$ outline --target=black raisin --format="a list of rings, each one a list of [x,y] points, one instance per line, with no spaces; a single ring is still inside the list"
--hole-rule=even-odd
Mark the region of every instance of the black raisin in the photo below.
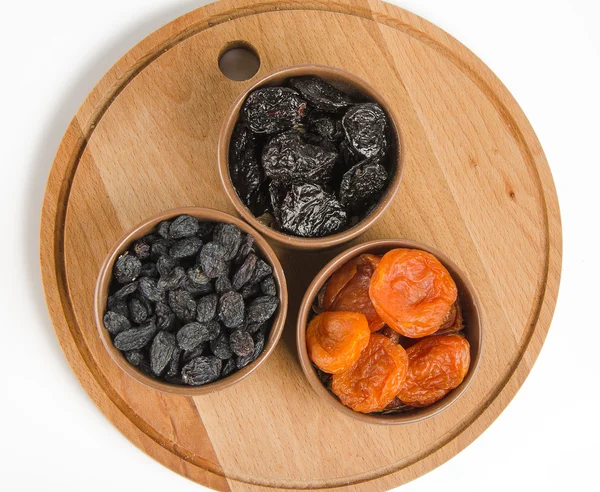
[[[254,341],[251,334],[246,331],[236,330],[231,333],[230,338],[230,345],[232,350],[235,355],[242,357],[248,356],[253,352],[254,348]]]
[[[152,339],[156,331],[156,324],[154,319],[152,319],[138,328],[134,328],[121,332],[115,336],[113,343],[116,348],[122,351],[139,350],[148,344]]]
[[[219,358],[210,356],[200,356],[187,363],[182,369],[182,381],[186,384],[194,386],[203,385],[214,381],[219,378],[221,372],[222,362]]]
[[[251,131],[257,134],[270,134],[291,128],[295,125],[299,124],[304,118],[307,107],[306,102],[301,98],[297,92],[289,88],[277,87],[267,87],[255,90],[246,99],[241,110],[243,118]]]
[[[168,332],[160,331],[154,338],[150,348],[150,365],[153,373],[158,376],[162,374],[171,360],[176,347],[175,336]]]
[[[216,339],[210,342],[210,348],[213,354],[217,357],[221,359],[226,360],[232,357],[233,353],[230,346],[229,337],[226,333],[222,332]]]
[[[146,308],[145,304],[138,298],[132,298],[128,305],[131,319],[134,323],[141,324],[147,319],[150,314]]]
[[[154,302],[163,301],[165,298],[165,292],[157,287],[157,281],[153,279],[146,277],[142,277],[139,281],[139,293],[147,299]]]
[[[170,291],[168,296],[169,304],[172,310],[179,319],[185,322],[193,320],[196,316],[196,303],[189,292],[182,289],[178,289]]]
[[[197,266],[192,267],[187,270],[187,274],[192,282],[198,285],[203,285],[210,284],[211,280],[208,276],[206,276],[199,265],[195,265]]]
[[[139,276],[141,269],[141,263],[138,258],[126,252],[126,253],[120,256],[117,260],[114,267],[113,274],[116,281],[122,284],[133,282]]]
[[[263,323],[251,323],[246,326],[245,331],[246,331],[251,334],[255,334],[259,331],[265,331],[267,326]]]
[[[232,280],[232,285],[233,289],[237,291],[247,284],[252,277],[256,269],[257,261],[258,260],[257,256],[251,253],[246,258],[242,265],[238,269],[235,273]]]
[[[157,288],[164,291],[167,291],[177,289],[185,275],[185,270],[181,267],[177,266],[169,274],[163,275],[160,278],[157,283]]]
[[[125,299],[120,299],[112,296],[107,299],[107,306],[108,310],[119,314],[127,318],[131,317],[130,316],[129,310]]]
[[[340,199],[343,206],[356,208],[361,206],[369,200],[373,198],[384,189],[388,178],[388,174],[384,167],[376,162],[371,162],[367,160],[354,166],[344,174],[340,187]]]
[[[159,275],[164,276],[169,275],[178,264],[177,260],[169,255],[163,255],[158,258],[156,265]]]
[[[265,278],[273,273],[272,267],[267,263],[263,260],[259,258],[256,263],[256,267],[252,276],[249,281],[250,284],[259,283]]]
[[[174,221],[170,224],[169,231],[169,239],[179,239],[194,236],[199,232],[200,228],[200,224],[198,220],[194,217],[187,215],[182,215],[173,220]]]
[[[164,239],[169,239],[169,231],[171,222],[167,220],[166,220],[159,223],[157,228],[157,232],[159,236],[160,236]]]
[[[211,282],[203,284],[196,284],[186,275],[182,280],[180,284],[180,288],[188,292],[195,297],[205,295],[211,293],[213,290],[213,286]]]
[[[213,234],[213,241],[221,245],[224,249],[224,256],[225,260],[232,260],[237,254],[242,241],[242,234],[240,229],[236,225],[223,223],[216,225]]]
[[[275,280],[273,276],[268,276],[268,277],[264,279],[261,283],[260,288],[261,286],[261,291],[264,295],[271,296],[276,296],[277,294],[277,290]]]
[[[174,377],[174,376],[178,375],[180,366],[181,355],[183,351],[179,347],[175,346],[167,371],[166,376]]]
[[[242,240],[238,253],[233,262],[237,265],[241,265],[245,260],[248,255],[254,250],[253,245],[254,247],[254,239],[252,235],[248,234],[244,234]]]
[[[221,331],[220,326],[217,322],[213,321],[208,323],[204,323],[192,322],[187,324],[180,329],[177,334],[177,342],[180,348],[184,350],[191,350],[197,347],[199,344],[216,339],[219,335]]]
[[[219,297],[215,294],[211,294],[200,298],[197,302],[197,320],[202,323],[208,322],[214,319],[216,315],[217,306]]]
[[[145,277],[154,278],[158,277],[158,271],[156,265],[156,264],[157,263],[150,262],[142,264],[141,272],[140,273],[140,277]]]
[[[107,311],[105,314],[103,319],[105,327],[111,334],[115,335],[131,328],[131,324],[129,320],[124,316],[115,312],[111,311]]]
[[[354,152],[367,158],[374,157],[383,157],[387,150],[389,144],[386,136],[388,129],[387,118],[382,108],[377,103],[364,103],[355,105],[347,111],[342,120],[346,138]]]
[[[334,113],[343,111],[355,103],[349,95],[339,90],[321,78],[314,76],[303,76],[301,77],[294,77],[289,80],[288,84],[299,93],[308,103],[314,105],[318,110]]]
[[[198,236],[202,238],[206,238],[206,237],[211,235],[213,231],[214,227],[214,223],[208,222],[200,222],[199,225],[199,229],[197,233]]]
[[[244,310],[245,312],[244,300],[241,294],[237,292],[231,291],[222,295],[219,300],[219,317],[223,323],[228,328],[235,328],[242,324],[244,320]]]
[[[206,349],[206,343],[203,343],[198,345],[198,346],[191,350],[183,351],[183,355],[182,358],[184,363],[186,363],[195,358],[199,356],[203,355]]]
[[[144,260],[150,257],[151,247],[149,243],[143,239],[135,242],[134,243],[132,248],[134,253],[140,260]]]
[[[258,331],[254,336],[254,348],[253,352],[249,355],[244,357],[236,357],[236,365],[238,369],[240,369],[246,366],[258,358],[264,349],[265,343],[265,336],[263,331]]]
[[[127,297],[132,294],[137,290],[138,286],[138,282],[136,281],[125,285],[113,294],[113,297],[118,299],[120,298],[122,299]]]
[[[338,155],[335,150],[328,150],[320,146],[308,143],[302,133],[295,131],[289,131],[271,139],[264,148],[262,156],[262,163],[266,176],[273,180],[288,184],[293,182],[325,184],[331,180]]]
[[[231,357],[233,358],[228,359],[223,366],[221,373],[221,378],[227,377],[229,375],[233,373],[236,369],[236,363],[235,358]]]
[[[260,283],[247,283],[240,291],[240,293],[245,301],[256,297],[261,294]]]
[[[250,301],[247,310],[247,319],[248,323],[263,323],[270,319],[274,314],[279,304],[279,299],[275,296],[262,296]]]
[[[170,254],[172,257],[177,259],[186,258],[197,255],[200,250],[202,246],[202,240],[197,237],[188,237],[190,238],[185,238],[178,241],[172,246],[170,250]]]
[[[203,247],[200,253],[200,265],[205,275],[210,278],[216,278],[223,275],[227,275],[228,271],[228,264],[226,257],[227,252],[221,244],[214,242],[210,242]]]
[[[215,285],[215,292],[220,295],[230,291],[233,290],[231,281],[230,281],[228,277],[224,276],[223,276],[216,278]]]
[[[132,365],[136,367],[141,366],[144,361],[144,356],[142,352],[138,350],[131,350],[133,351],[128,351],[124,353],[126,360]]]
[[[325,191],[317,185],[307,183],[292,186],[281,206],[280,217],[280,224],[282,229],[290,233],[303,237],[323,237],[340,231],[345,225],[347,221],[346,213],[335,196]]]
[[[151,245],[151,257],[156,260],[163,256],[168,255],[170,249],[173,243],[171,240],[165,239],[160,239]],[[158,269],[158,264],[157,267]]]

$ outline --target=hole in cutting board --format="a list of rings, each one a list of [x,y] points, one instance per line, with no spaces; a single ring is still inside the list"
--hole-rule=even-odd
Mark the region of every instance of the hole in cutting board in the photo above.
[[[235,81],[244,81],[250,79],[258,72],[260,65],[260,59],[255,49],[249,43],[242,41],[237,41],[228,44],[221,53],[219,59],[219,67],[222,73],[228,78]]]

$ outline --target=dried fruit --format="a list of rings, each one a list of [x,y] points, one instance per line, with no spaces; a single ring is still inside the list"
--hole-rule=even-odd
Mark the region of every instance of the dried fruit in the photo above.
[[[126,252],[117,259],[113,271],[113,275],[116,281],[122,284],[133,282],[139,276],[141,269],[141,263],[138,258]]]
[[[291,89],[279,87],[268,87],[258,89],[249,94],[241,110],[244,120],[252,132],[259,134],[270,134],[279,132],[288,129],[301,122],[304,117],[306,109],[306,102],[300,98],[297,92]]]
[[[217,338],[210,342],[210,348],[215,356],[221,359],[226,360],[232,357],[233,353],[230,344],[229,337],[226,333],[222,332]]]
[[[236,362],[234,358],[232,357],[232,358],[228,359],[223,366],[221,373],[221,378],[223,378],[233,373],[237,369],[236,366]]]
[[[179,286],[185,275],[185,272],[183,268],[178,266],[176,267],[168,274],[161,276],[157,283],[157,289],[164,291],[174,290]]]
[[[173,258],[178,259],[186,258],[191,257],[197,255],[200,250],[202,246],[202,240],[197,237],[188,237],[180,240],[174,243],[170,250],[170,254]]]
[[[274,277],[273,276],[269,276],[263,280],[260,285],[261,291],[263,295],[270,296],[277,296],[277,289]]]
[[[345,93],[337,89],[330,84],[319,77],[312,76],[292,77],[288,83],[292,88],[299,92],[302,97],[308,102],[320,110],[334,113],[345,110],[355,102]]]
[[[142,365],[144,361],[144,357],[143,353],[138,350],[134,350],[123,353],[125,356],[127,361],[132,365],[136,367]]]
[[[175,345],[171,359],[169,363],[167,371],[166,376],[171,377],[175,377],[179,374],[181,355],[183,351]]]
[[[458,335],[430,337],[420,341],[407,349],[408,361],[408,370],[406,378],[398,392],[398,397],[403,403],[416,407],[428,406],[439,400],[452,390],[461,384],[468,371],[470,363],[470,346],[466,339]]]
[[[396,397],[405,379],[408,366],[408,358],[403,348],[386,337],[375,333],[371,335],[368,344],[361,354],[357,362],[347,371],[332,376],[332,390],[342,403],[356,411],[362,413],[381,412]]]
[[[152,319],[138,328],[134,328],[123,331],[117,334],[113,340],[113,344],[117,349],[122,351],[139,350],[148,344],[152,339],[156,331],[156,324],[154,319]]]
[[[342,120],[343,125],[347,140],[354,152],[367,158],[374,157],[381,157],[386,153],[388,146],[387,134],[388,128],[386,115],[382,108],[376,103],[365,103],[355,105],[347,111]]]
[[[200,298],[197,303],[197,320],[202,323],[206,323],[214,319],[216,315],[217,306],[219,297],[215,294],[211,294]]]
[[[135,242],[132,248],[135,255],[141,260],[146,259],[150,257],[151,247],[149,243],[142,239]]]
[[[200,224],[198,220],[194,217],[187,215],[182,215],[173,220],[174,221],[170,224],[169,231],[169,239],[178,239],[190,237],[196,235],[200,230]]]
[[[134,298],[129,301],[128,307],[131,319],[134,323],[141,324],[147,319],[150,314],[146,308],[145,304],[138,298]]]
[[[112,311],[121,315],[127,318],[129,318],[130,315],[126,299],[120,299],[110,296],[107,300],[107,307],[108,311]]]
[[[251,334],[245,331],[240,330],[236,330],[231,333],[230,338],[230,345],[232,350],[235,355],[242,357],[248,356],[253,352],[254,348],[254,341]]]
[[[384,322],[402,335],[412,338],[420,338],[431,334],[438,330],[457,297],[457,289],[454,281],[444,266],[432,254],[419,250],[399,248],[389,251],[382,258],[372,277],[369,294],[376,311]]]
[[[256,269],[257,261],[258,259],[256,255],[250,252],[242,264],[235,273],[232,280],[232,285],[233,289],[237,291],[250,281]]]
[[[152,244],[151,249],[151,258],[157,259],[163,256],[168,255],[170,249],[173,243],[171,240],[165,239],[160,239]]]
[[[214,322],[206,323],[192,322],[185,325],[177,332],[177,343],[180,348],[184,350],[191,350],[203,343],[216,339],[219,335],[221,331],[218,323],[213,321]]]
[[[462,311],[458,298],[451,308],[442,325],[433,335],[447,335],[459,332],[464,328],[464,323]]]
[[[199,265],[195,265],[187,270],[187,275],[192,282],[198,285],[211,285],[211,279],[203,273],[202,269]],[[212,291],[212,285],[211,288]]]
[[[261,294],[261,289],[259,283],[248,283],[239,291],[245,301],[255,298]]]
[[[369,342],[370,332],[367,320],[364,314],[349,312],[325,312],[312,319],[307,329],[306,335],[308,354],[313,363],[322,371],[332,374],[340,373],[348,370],[354,365]]]
[[[254,334],[254,350],[250,355],[242,357],[238,356],[236,358],[236,368],[241,369],[249,364],[258,358],[261,353],[263,352],[266,341],[264,331],[260,330]]]
[[[115,335],[123,331],[127,330],[131,328],[131,324],[129,320],[124,316],[115,312],[111,311],[107,311],[104,316],[103,320],[105,328],[112,334]]]
[[[269,320],[273,316],[279,305],[279,298],[275,296],[263,296],[253,299],[249,304],[247,310],[247,323],[263,323]]]
[[[150,301],[157,302],[165,300],[165,291],[158,288],[156,280],[146,277],[144,277],[139,279],[139,291],[143,297]]]
[[[384,167],[378,163],[366,160],[355,165],[343,175],[340,186],[340,200],[343,206],[355,209],[360,207],[377,196],[385,187],[387,182],[388,174]]]
[[[239,326],[243,323],[245,310],[244,300],[241,294],[237,292],[231,291],[222,295],[219,300],[219,318],[227,328],[234,328]]]
[[[166,276],[170,274],[174,270],[178,263],[176,259],[166,254],[159,257],[156,264],[157,270],[160,276]]]
[[[250,284],[254,284],[258,283],[268,276],[273,273],[272,267],[263,260],[259,258],[256,263],[256,266],[253,274],[248,282]]]
[[[132,282],[125,285],[114,293],[112,297],[116,298],[117,299],[122,299],[127,297],[132,294],[137,290],[138,286],[138,282],[136,281],[137,282]]]
[[[196,303],[189,292],[182,289],[170,291],[168,296],[169,304],[172,310],[179,319],[185,322],[192,321],[196,316]]]
[[[194,386],[203,385],[214,381],[218,379],[221,371],[222,364],[221,360],[216,357],[210,356],[200,356],[187,363],[182,369],[182,381],[186,384]]]
[[[227,250],[221,244],[214,242],[210,242],[203,247],[200,253],[200,265],[205,275],[210,278],[216,278],[228,274]]]
[[[141,272],[140,273],[140,277],[147,277],[154,278],[158,276],[158,271],[155,263],[149,262],[151,263],[148,263],[142,264]]]
[[[309,122],[309,130],[312,134],[317,135],[323,139],[334,144],[334,145],[340,142],[344,137],[344,133],[341,121],[329,115],[318,115],[320,114],[312,115],[312,113]]]
[[[170,330],[175,327],[176,321],[176,317],[172,310],[166,303],[162,302],[157,302],[155,310],[156,314],[156,322],[158,330]]]
[[[215,290],[217,294],[221,295],[232,290],[233,290],[232,284],[228,277],[226,276],[222,276],[218,278],[217,278],[215,282]]]
[[[371,333],[383,328],[384,323],[375,310],[368,295],[372,276],[380,261],[379,257],[371,254],[362,254],[346,263],[331,276],[327,282],[323,297],[323,310],[328,311],[350,311],[364,314],[367,319]]]
[[[161,331],[154,337],[150,349],[150,366],[153,373],[158,376],[162,374],[171,360],[176,347],[175,336],[169,332]]]
[[[160,222],[157,227],[157,234],[163,238],[164,239],[169,239],[169,231],[171,222],[167,220]]]
[[[234,260],[234,264],[237,266],[241,265],[245,260],[248,255],[254,251],[254,238],[249,234],[244,234],[242,240],[241,244],[238,250],[238,254]]]

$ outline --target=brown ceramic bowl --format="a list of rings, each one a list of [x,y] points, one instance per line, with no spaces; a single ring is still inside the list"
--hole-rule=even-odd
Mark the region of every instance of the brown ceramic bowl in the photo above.
[[[185,207],[170,210],[157,214],[141,223],[123,236],[111,250],[101,268],[96,285],[94,306],[96,325],[104,346],[116,364],[128,375],[139,382],[156,390],[175,395],[196,396],[210,393],[224,389],[240,381],[256,370],[271,354],[279,340],[285,324],[288,302],[287,286],[284,272],[276,255],[264,238],[246,223],[225,213],[207,208]],[[264,349],[261,355],[249,365],[225,378],[202,386],[179,386],[153,379],[130,365],[120,351],[114,347],[109,332],[104,328],[103,317],[114,263],[120,254],[127,250],[133,241],[150,233],[161,221],[173,218],[186,213],[203,221],[230,223],[235,224],[244,232],[251,234],[255,240],[255,246],[263,257],[272,267],[280,299],[280,305],[273,319],[273,323]]]
[[[220,133],[218,151],[219,168],[222,182],[225,190],[240,216],[265,236],[288,248],[309,250],[333,247],[357,237],[364,232],[378,220],[390,204],[398,190],[402,176],[404,163],[401,136],[388,101],[370,85],[356,76],[337,68],[314,65],[303,65],[279,70],[269,74],[259,80],[239,96],[229,114]],[[390,151],[395,155],[391,161],[395,169],[387,188],[374,210],[357,224],[339,233],[320,238],[303,238],[278,231],[260,222],[239,198],[231,181],[229,170],[229,149],[232,132],[239,118],[241,108],[249,93],[259,87],[280,85],[292,76],[317,75],[334,86],[352,95],[357,95],[380,104],[387,114],[391,128],[391,135],[395,137]]]
[[[424,244],[408,240],[398,239],[372,241],[355,246],[340,254],[326,265],[318,274],[308,288],[301,304],[297,326],[297,343],[300,362],[304,372],[314,390],[326,401],[345,414],[364,422],[379,424],[406,424],[420,421],[440,413],[454,403],[467,389],[477,370],[482,352],[483,334],[477,299],[472,286],[466,277],[446,255]],[[456,283],[458,290],[465,321],[465,335],[470,344],[471,354],[471,362],[469,370],[461,385],[431,406],[404,413],[383,415],[359,413],[342,404],[321,382],[309,358],[306,345],[306,331],[314,300],[322,287],[334,272],[351,259],[364,253],[381,255],[395,248],[406,248],[423,250],[435,255],[448,270]],[[419,340],[413,340],[411,344]]]

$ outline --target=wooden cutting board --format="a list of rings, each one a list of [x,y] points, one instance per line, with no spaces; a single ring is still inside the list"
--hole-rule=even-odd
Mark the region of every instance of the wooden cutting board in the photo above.
[[[42,272],[49,311],[65,354],[86,391],[115,426],[138,447],[177,473],[217,490],[322,489],[346,486],[355,490],[385,490],[412,480],[448,460],[479,436],[507,405],[529,373],[547,333],[555,305],[561,267],[561,228],[557,198],[546,159],[531,126],[510,93],[482,62],[445,32],[411,13],[378,1],[313,1],[223,0],[192,12],[159,29],[125,55],[98,83],[73,119],[57,153],[49,179],[42,214],[41,247]],[[294,333],[299,300],[314,274],[341,249],[312,253],[278,250],[289,282],[290,305],[285,333],[274,354],[258,371],[238,385],[214,395],[192,398],[167,396],[142,386],[123,374],[105,352],[93,321],[93,290],[101,263],[119,236],[146,217],[162,210],[185,205],[207,206],[235,213],[222,189],[217,170],[218,133],[236,97],[258,78],[278,68],[307,63],[335,66],[363,78],[389,99],[404,141],[405,173],[398,195],[383,219],[354,243],[377,238],[403,237],[425,242],[445,252],[467,273],[481,300],[485,337],[482,364],[468,392],[448,410],[426,421],[406,426],[380,426],[356,422],[319,400],[306,381],[297,361]],[[252,44],[261,59],[260,69],[253,79],[238,83],[223,76],[218,67],[219,54],[234,40]]]

